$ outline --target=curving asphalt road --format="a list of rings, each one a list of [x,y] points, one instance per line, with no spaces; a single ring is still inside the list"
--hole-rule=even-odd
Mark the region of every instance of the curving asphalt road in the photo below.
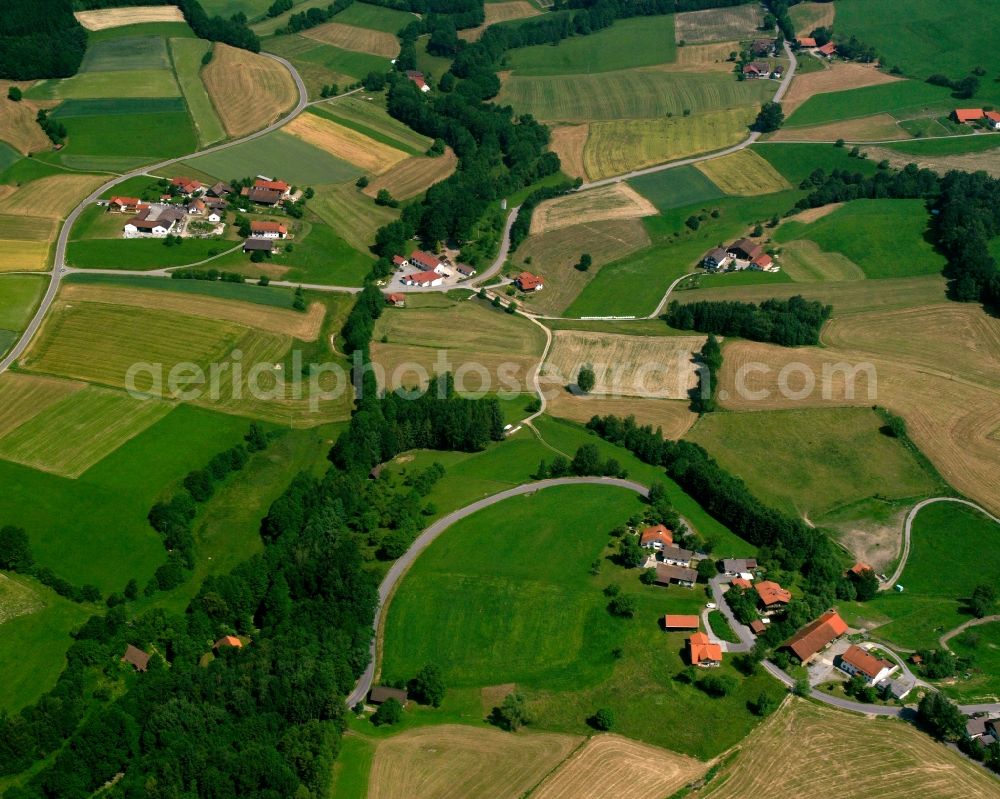
[[[603,485],[629,489],[643,496],[648,496],[648,488],[634,481],[616,478],[586,477],[568,477],[543,480],[518,486],[478,500],[443,517],[424,530],[415,540],[405,554],[396,561],[384,577],[379,587],[379,601],[373,624],[373,633],[368,667],[358,680],[354,689],[347,699],[347,706],[352,707],[366,698],[373,682],[377,663],[377,646],[379,627],[390,598],[399,581],[421,552],[425,549],[443,532],[455,523],[483,509],[510,498],[532,493],[547,488],[564,485]]]

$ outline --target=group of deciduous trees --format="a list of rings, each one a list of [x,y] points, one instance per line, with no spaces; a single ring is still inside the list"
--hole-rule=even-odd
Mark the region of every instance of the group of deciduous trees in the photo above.
[[[702,301],[684,304],[675,301],[671,302],[664,317],[665,321],[674,328],[726,336],[738,336],[752,340],[791,346],[818,344],[820,329],[832,312],[832,306],[815,301],[807,301],[800,294],[786,300],[772,299],[759,304],[737,301]]]

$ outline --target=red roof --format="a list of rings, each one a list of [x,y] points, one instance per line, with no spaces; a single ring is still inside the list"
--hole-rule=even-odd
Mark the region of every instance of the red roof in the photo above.
[[[703,661],[716,662],[722,662],[722,651],[720,645],[711,643],[706,633],[702,632],[696,632],[690,636],[688,640],[689,654],[690,660],[693,665],[697,665]]]
[[[254,233],[276,232],[282,235],[286,235],[287,231],[285,226],[279,223],[271,221],[258,221],[256,220],[251,222],[251,231]]]
[[[766,631],[766,625],[759,619],[755,619],[750,622],[749,626],[751,630],[754,634],[759,635]]]
[[[760,267],[768,267],[774,262],[770,255],[765,253],[760,255],[753,260],[753,264]]]
[[[407,276],[407,279],[415,283],[431,283],[436,280],[441,279],[441,277],[438,273],[431,271],[424,271]]]
[[[856,645],[851,645],[841,657],[842,661],[847,663],[870,678],[875,678],[881,672],[883,668],[892,668],[893,664],[875,657]]]
[[[283,193],[288,191],[290,187],[286,182],[278,180],[272,180],[256,179],[254,185],[255,188],[260,188],[278,191]]]
[[[732,585],[734,585],[742,589],[749,589],[752,587],[752,583],[748,580],[741,577],[734,577],[731,581]]]
[[[1000,113],[993,111],[988,111],[983,115],[992,121],[1000,122]]]
[[[679,629],[693,629],[697,630],[700,625],[699,616],[695,615],[674,615],[668,614],[664,616],[664,626],[666,630]]]
[[[406,259],[398,255],[394,255],[392,258],[392,263],[396,266],[400,266],[406,263]]]
[[[236,648],[242,648],[243,644],[239,638],[227,634],[214,643],[214,648],[218,648],[225,646]]]
[[[983,118],[985,115],[982,109],[956,109],[954,112],[957,121],[962,122],[975,121]]]
[[[860,576],[866,571],[870,571],[874,572],[874,570],[871,566],[866,563],[858,561],[849,569],[849,573],[854,574]]]
[[[803,47],[810,47],[808,48],[816,47],[816,42],[815,38],[811,37],[798,37],[796,40],[799,45]]]
[[[543,285],[543,277],[534,275],[528,272],[522,272],[515,278],[515,282],[522,290],[529,291],[535,290]]]
[[[761,600],[766,607],[776,603],[787,604],[791,599],[791,593],[775,582],[766,580],[756,583],[754,586]]]
[[[824,55],[830,56],[836,52],[836,45],[832,42],[828,42],[828,43],[818,48],[818,52]]]
[[[395,305],[401,302],[405,302],[405,295],[401,293],[391,293],[386,296],[386,300],[390,303]]]
[[[203,187],[199,181],[185,177],[176,177],[171,180],[171,184],[180,188],[186,193],[191,193]]]
[[[140,202],[140,198],[114,196],[108,201],[112,204],[115,204],[123,206],[132,206],[136,205]]]
[[[424,251],[416,250],[410,256],[410,262],[429,270],[434,270],[441,265],[441,261],[435,256]]]
[[[640,538],[640,543],[643,547],[650,543],[658,541],[663,545],[670,546],[673,544],[672,532],[668,528],[661,524],[657,524],[642,531]]]
[[[847,632],[847,625],[836,611],[831,610],[826,612],[817,619],[804,627],[785,644],[804,662],[809,659],[834,640]]]

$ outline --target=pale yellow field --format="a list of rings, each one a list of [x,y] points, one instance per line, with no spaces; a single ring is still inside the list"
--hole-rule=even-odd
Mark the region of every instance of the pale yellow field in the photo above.
[[[741,196],[754,196],[786,190],[792,187],[772,165],[749,148],[722,157],[700,162],[694,166],[727,194]]]
[[[640,195],[626,183],[617,183],[580,192],[574,192],[540,203],[533,212],[530,231],[533,236],[571,226],[602,221],[632,219],[655,215],[659,212],[650,201]]]
[[[551,140],[548,148],[559,156],[561,164],[561,169],[567,176],[586,178],[587,176],[584,165],[584,151],[589,132],[589,124],[555,126],[550,129]]]
[[[398,799],[402,797],[420,797],[424,799],[517,799],[536,785],[567,756],[580,741],[580,737],[550,733],[507,733],[486,726],[436,725],[409,730],[381,741],[377,747],[369,779],[368,799]]]
[[[574,225],[531,236],[520,246],[514,255],[514,261],[524,269],[541,273],[547,279],[544,291],[529,296],[526,301],[533,311],[555,315],[565,310],[604,264],[621,259],[651,243],[648,233],[641,219],[620,219]],[[591,255],[593,262],[589,271],[582,272],[574,268],[584,250]]]
[[[378,228],[397,218],[400,212],[396,209],[375,205],[373,200],[363,193],[352,182],[344,184],[323,184],[315,187],[315,197],[310,203],[310,208],[342,238],[359,251],[365,253],[374,242],[375,234]]]
[[[66,174],[44,177],[31,182],[19,188],[0,202],[0,213],[21,216],[45,217],[56,220],[64,218],[80,200],[104,182],[105,178],[93,175],[79,174]]]
[[[799,240],[782,245],[781,250],[781,262],[782,270],[797,282],[866,280],[866,276],[861,268],[841,253],[823,251],[813,241]]]
[[[692,357],[704,344],[705,336],[637,336],[557,329],[553,334],[553,342],[542,373],[547,383],[554,385],[574,385],[581,366],[591,364],[597,381],[591,393],[616,397],[641,397],[665,399],[687,399],[689,391],[697,385],[697,373]]]
[[[835,4],[831,2],[803,2],[790,8],[789,12],[796,29],[796,33],[800,36],[807,36],[812,31],[819,27],[832,27],[835,19]]]
[[[728,60],[730,53],[740,51],[740,43],[736,41],[725,41],[710,44],[692,45],[677,48],[675,62],[662,65],[656,68],[671,71],[714,72],[732,72],[735,63]]]
[[[48,262],[49,244],[45,242],[0,239],[0,273],[15,271],[42,271],[47,268]]]
[[[749,4],[729,8],[722,8],[678,13],[675,17],[675,37],[678,42],[711,42],[739,40],[755,37],[764,17],[758,4]]]
[[[782,102],[783,109],[787,118],[794,110],[812,96],[822,93],[840,91],[893,82],[901,79],[879,70],[874,66],[852,62],[835,61],[828,64],[825,70],[796,74]]]
[[[785,128],[770,136],[769,141],[835,142],[838,138],[850,142],[881,141],[904,140],[912,137],[906,132],[890,114],[885,113],[871,116],[814,126]]]
[[[496,23],[535,16],[541,13],[538,9],[526,0],[511,0],[507,2],[484,3],[485,17],[484,24],[474,28],[458,31],[459,38],[469,41],[475,41],[479,38],[488,26]]]
[[[36,416],[50,406],[83,389],[86,384],[78,382],[12,372],[8,371],[0,375],[0,438]]]
[[[682,117],[606,121],[591,123],[589,136],[584,151],[584,164],[587,174],[594,179],[613,176],[644,167],[676,159],[723,149],[744,139],[756,115],[756,108],[743,107]]]
[[[674,440],[683,438],[699,416],[690,410],[690,403],[686,400],[676,400],[633,398],[612,399],[591,395],[578,397],[565,390],[557,390],[547,396],[546,413],[555,417],[564,418],[585,424],[595,415],[603,416],[614,415],[624,418],[633,415],[639,425],[650,425],[655,429],[660,428],[665,438]]]
[[[395,165],[407,158],[407,153],[372,139],[359,132],[314,114],[304,113],[292,120],[283,130],[335,156],[351,163],[366,171],[377,175],[385,172]]]
[[[356,52],[362,52],[391,59],[395,58],[400,49],[399,40],[391,33],[356,27],[335,22],[331,22],[302,32],[303,36],[320,42]]]
[[[112,8],[73,12],[76,18],[85,29],[96,31],[116,27],[135,24],[153,22],[185,22],[184,18],[179,8],[175,6],[136,6],[127,8]]]
[[[305,313],[279,308],[185,293],[99,284],[77,284],[64,285],[59,298],[66,302],[102,302],[117,305],[176,312],[180,314],[235,323],[263,331],[290,336],[305,341],[314,341],[318,338],[326,311],[320,302],[313,303]]]
[[[761,796],[782,799],[835,796],[841,799],[867,799],[874,796],[890,799],[918,796],[922,799],[956,799],[996,797],[1000,793],[994,775],[910,725],[896,719],[868,718],[792,697],[742,744],[738,755],[699,796],[714,799],[744,799]]]
[[[18,102],[11,102],[6,99],[9,87],[13,85],[25,90],[30,86],[31,82],[22,82],[0,81],[0,98],[4,98],[0,105],[0,140],[9,144],[24,155],[50,149],[51,142],[36,121],[38,106],[33,102],[23,99]]]
[[[706,771],[706,765],[688,757],[612,734],[601,734],[593,737],[554,772],[531,796],[535,799],[618,799],[626,796],[630,799],[664,799]]]
[[[395,199],[404,200],[419,195],[435,184],[449,177],[457,166],[457,158],[451,148],[446,148],[445,153],[438,157],[414,156],[400,162],[381,175],[371,180],[362,193],[374,198],[380,189],[386,188]]]
[[[954,170],[970,172],[985,171],[993,177],[1000,177],[1000,146],[994,149],[980,152],[955,155],[924,157],[897,152],[886,148],[870,147],[863,148],[870,159],[877,161],[888,160],[893,168],[901,169],[910,163],[916,163],[919,167],[932,170],[942,175],[949,171]]]
[[[228,134],[234,137],[242,136],[266,126],[277,119],[294,105],[298,97],[296,86],[286,68],[273,59],[216,42],[212,62],[201,72],[207,90]]]

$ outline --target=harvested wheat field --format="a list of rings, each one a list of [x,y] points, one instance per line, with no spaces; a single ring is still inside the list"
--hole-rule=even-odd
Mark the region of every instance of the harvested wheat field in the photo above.
[[[705,336],[676,336],[650,337],[568,330],[558,330],[553,333],[553,343],[542,372],[543,378],[548,384],[565,385],[574,383],[581,367],[589,363],[594,369],[596,381],[591,394],[686,400],[691,389],[697,386],[697,372],[692,358],[705,342]]]
[[[485,19],[483,24],[474,28],[459,31],[458,37],[467,41],[477,41],[487,27],[496,23],[531,17],[541,13],[535,6],[525,0],[510,0],[506,2],[488,2],[484,4]]]
[[[811,2],[807,1],[794,6],[788,10],[798,35],[805,36],[818,27],[832,27],[835,19],[835,4],[831,2]]]
[[[902,79],[881,71],[872,65],[849,62],[836,61],[829,64],[827,68],[820,71],[804,73],[795,75],[787,92],[782,100],[782,105],[787,118],[794,110],[812,96],[823,93],[841,91],[897,81]]]
[[[312,304],[305,314],[292,310],[212,297],[154,289],[145,289],[99,284],[76,283],[63,286],[59,299],[68,302],[97,302],[124,306],[176,312],[180,314],[235,323],[259,330],[286,335],[305,341],[314,341],[318,339],[325,313],[323,305],[317,302]]]
[[[720,189],[727,194],[739,196],[756,196],[781,191],[792,188],[780,173],[766,160],[750,149],[745,149],[725,156],[698,163],[694,166],[705,175]]]
[[[755,796],[767,796],[776,799],[835,796],[845,799],[865,799],[873,796],[890,799],[919,796],[923,799],[964,799],[968,797],[997,797],[1000,793],[995,778],[982,768],[908,724],[894,719],[868,718],[790,697],[784,705],[743,743],[737,757],[699,796],[715,799],[744,799]]]
[[[584,150],[589,132],[589,124],[557,126],[551,129],[551,134],[549,148],[559,156],[562,172],[571,177],[588,178],[584,166]]]
[[[395,58],[399,52],[400,47],[398,38],[391,33],[365,28],[361,28],[335,22],[331,22],[302,32],[305,37],[351,51],[366,53],[391,59]]]
[[[866,276],[860,267],[841,253],[823,251],[814,242],[805,239],[787,243],[782,246],[780,254],[782,269],[794,282],[865,280]]]
[[[368,172],[381,175],[394,165],[407,158],[407,153],[377,141],[357,131],[313,114],[307,113],[298,116],[282,129],[301,139],[336,157],[349,162]]]
[[[66,174],[44,177],[28,183],[0,201],[0,213],[28,217],[44,217],[57,220],[64,218],[77,204],[84,197],[103,183],[105,179],[99,176],[83,174]]]
[[[155,22],[185,22],[184,18],[179,8],[175,6],[159,5],[161,6],[138,6],[126,8],[111,8],[73,12],[76,18],[84,28],[94,31],[135,24]]]
[[[8,371],[0,376],[0,438],[33,418],[49,407],[84,388],[86,384],[81,382],[29,375]]]
[[[690,403],[686,400],[632,398],[612,399],[593,395],[577,396],[564,389],[552,388],[547,396],[545,412],[554,417],[564,418],[584,424],[594,416],[616,415],[622,418],[634,416],[638,424],[662,429],[664,437],[674,440],[682,438],[689,430],[699,416],[690,410]]]
[[[0,255],[0,272],[26,270],[43,270],[47,268],[50,246],[56,235],[57,223],[55,219],[40,217],[9,215],[0,215]]]
[[[676,62],[661,65],[649,69],[673,71],[686,71],[703,73],[715,71],[731,73],[733,69],[734,62],[728,60],[730,53],[740,51],[740,45],[738,41],[726,41],[709,44],[691,45],[676,48]]]
[[[986,151],[964,154],[928,157],[897,152],[889,149],[876,147],[866,147],[865,151],[870,159],[877,161],[888,160],[893,168],[901,169],[910,163],[916,163],[918,167],[932,170],[942,175],[951,170],[970,172],[985,171],[993,177],[1000,177],[1000,147]]]
[[[848,142],[887,141],[910,139],[910,134],[900,127],[896,119],[886,112],[870,116],[813,126],[784,128],[771,135],[768,140],[777,141],[834,142],[840,138]]]
[[[397,163],[385,173],[371,180],[362,193],[374,198],[380,189],[386,188],[395,199],[405,200],[423,193],[431,186],[444,180],[453,173],[457,165],[457,158],[451,148],[446,148],[445,153],[439,157],[414,156]]]
[[[369,779],[368,799],[396,799],[400,797],[419,797],[423,799],[518,799],[537,784],[572,751],[581,739],[575,736],[549,733],[507,733],[493,728],[456,725],[438,725],[410,730],[381,741],[377,747]]]
[[[229,136],[239,137],[265,127],[275,121],[295,104],[298,94],[294,81],[286,68],[274,59],[216,42],[212,60],[202,73],[205,86]]]
[[[763,16],[759,5],[755,3],[728,8],[717,8],[679,13],[675,17],[675,38],[678,43],[711,42],[741,40],[753,37],[763,21]]]
[[[610,220],[634,219],[658,214],[656,207],[625,183],[616,183],[591,190],[571,193],[539,204],[534,211],[530,231],[532,235],[539,234],[578,224]]]
[[[575,753],[531,795],[535,799],[616,799],[627,796],[631,799],[661,799],[672,794],[704,772],[705,765],[694,759],[612,734],[603,734],[591,738],[584,747]]]
[[[22,82],[0,81],[0,94],[4,99],[0,104],[0,140],[9,144],[23,155],[50,149],[51,142],[36,121],[38,106],[30,101],[23,99],[19,102],[10,102],[5,99],[11,85],[25,90],[30,86],[31,82]]]

